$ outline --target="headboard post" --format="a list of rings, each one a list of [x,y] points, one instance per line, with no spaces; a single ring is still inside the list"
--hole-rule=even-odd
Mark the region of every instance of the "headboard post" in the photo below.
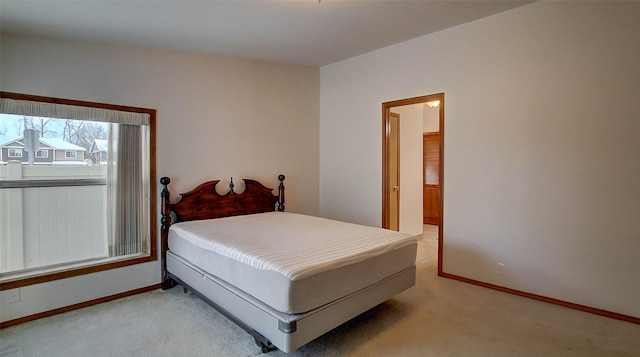
[[[164,229],[171,224],[171,220],[170,213],[171,210],[170,205],[170,193],[168,189],[168,185],[170,182],[170,177],[162,177],[160,182],[163,187],[161,194],[161,213],[162,217],[161,221],[162,225],[162,229]]]
[[[284,201],[285,203],[285,189],[283,181],[284,181],[285,177],[285,176],[281,174],[277,177],[280,182],[278,189],[278,203],[277,210],[281,212],[285,211]]]
[[[166,264],[166,253],[168,249],[168,234],[169,228],[172,222],[171,216],[170,193],[168,189],[168,185],[170,182],[170,177],[162,177],[160,182],[163,187],[161,194],[161,254],[162,282],[162,289],[168,289],[175,286],[175,281],[168,276]]]

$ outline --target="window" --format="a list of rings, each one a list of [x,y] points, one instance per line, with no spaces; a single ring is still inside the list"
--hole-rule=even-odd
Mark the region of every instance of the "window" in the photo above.
[[[22,149],[9,149],[8,152],[8,157],[13,158],[21,158],[22,156]]]
[[[26,139],[31,130],[40,137],[23,141],[26,151],[38,158],[48,158],[51,150],[51,160],[37,163],[3,163],[0,167],[0,207],[7,207],[0,210],[0,290],[8,289],[156,260],[156,215],[150,211],[156,207],[155,162],[155,110],[0,92],[0,127],[21,129],[4,135],[20,139],[23,132]],[[104,145],[104,161],[83,160],[97,141]],[[48,150],[39,149],[44,144]],[[19,165],[13,170],[10,165]]]

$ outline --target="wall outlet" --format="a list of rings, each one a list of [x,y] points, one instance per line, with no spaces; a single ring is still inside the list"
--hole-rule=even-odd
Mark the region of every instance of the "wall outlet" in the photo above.
[[[505,275],[506,265],[505,263],[498,262],[497,265],[497,274],[501,276],[503,276]]]
[[[21,301],[20,290],[20,288],[16,288],[16,289],[7,290],[5,293],[9,304],[19,302]]]

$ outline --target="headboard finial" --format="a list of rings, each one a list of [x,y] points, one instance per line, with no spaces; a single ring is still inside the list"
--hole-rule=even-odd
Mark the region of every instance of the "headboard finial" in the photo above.
[[[236,194],[236,192],[234,192],[234,186],[235,186],[233,182],[233,178],[231,176],[231,180],[229,186],[229,190],[227,194]]]

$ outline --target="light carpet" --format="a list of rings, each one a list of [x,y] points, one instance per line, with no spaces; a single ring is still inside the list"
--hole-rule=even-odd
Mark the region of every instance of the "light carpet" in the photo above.
[[[640,325],[599,316],[439,277],[430,264],[418,263],[417,285],[408,290],[313,341],[290,355],[295,356],[634,356],[640,356]],[[18,325],[0,331],[0,356],[254,356],[262,354],[250,335],[190,293],[184,294],[180,286],[167,291],[158,290]],[[271,351],[266,356],[283,356],[282,351]]]

